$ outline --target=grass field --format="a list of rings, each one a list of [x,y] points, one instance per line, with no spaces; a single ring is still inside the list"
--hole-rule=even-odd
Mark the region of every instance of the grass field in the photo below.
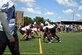
[[[82,55],[82,33],[80,32],[74,32],[70,33],[57,33],[58,37],[59,35],[61,39],[61,42],[59,43],[53,42],[55,43],[46,43],[42,42],[42,38],[38,38],[32,39],[28,41],[21,41],[19,40],[20,51],[21,55]],[[7,48],[4,54],[5,55],[9,55],[10,53],[8,49]],[[18,33],[19,39],[22,37],[20,33]]]

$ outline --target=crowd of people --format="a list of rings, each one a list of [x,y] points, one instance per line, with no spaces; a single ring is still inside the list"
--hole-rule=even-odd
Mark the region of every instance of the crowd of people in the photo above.
[[[23,40],[28,40],[36,37],[34,36],[37,35],[37,37],[39,32],[40,36],[42,36],[43,40],[44,43],[47,38],[48,42],[52,42],[55,38],[57,42],[61,42],[60,37],[55,33],[58,32],[67,32],[78,31],[82,31],[82,25],[78,25],[72,24],[74,25],[70,24],[64,24],[58,23],[52,24],[47,21],[46,21],[43,23],[37,24],[35,21],[33,24],[29,24],[23,25],[19,28],[20,33],[24,36],[20,39]]]
[[[58,25],[57,30],[59,32],[82,32],[82,25],[80,24],[67,24],[57,23],[57,27]]]
[[[55,24],[52,24],[47,21],[46,21],[44,23],[38,24],[35,22],[33,24],[27,24],[27,25],[22,26],[19,28],[20,33],[23,35],[23,36],[21,40],[28,40],[33,38],[35,38],[35,35],[39,36],[39,37],[42,36],[43,39],[43,42],[47,42],[45,41],[47,39],[48,42],[51,43],[55,38],[57,42],[60,42],[60,39],[56,33],[56,28],[58,27]],[[38,34],[38,33],[40,33]],[[40,36],[39,35],[40,35]]]

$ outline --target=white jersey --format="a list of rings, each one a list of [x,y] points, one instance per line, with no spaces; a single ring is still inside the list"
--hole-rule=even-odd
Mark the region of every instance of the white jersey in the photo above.
[[[44,25],[43,30],[46,28],[52,29],[52,28],[56,26],[54,25],[47,25],[49,26],[45,26]]]
[[[37,28],[31,28],[32,31],[37,31]]]
[[[25,31],[30,29],[30,25],[26,26],[22,28],[20,29],[24,31]]]

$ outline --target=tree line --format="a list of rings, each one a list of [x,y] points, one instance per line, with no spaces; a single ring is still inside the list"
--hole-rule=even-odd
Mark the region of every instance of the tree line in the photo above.
[[[25,16],[24,19],[24,24],[28,24],[36,22],[37,24],[44,23],[44,21],[47,21],[53,24],[56,22],[52,22],[52,21],[48,19],[44,19],[43,17],[36,16],[36,17],[32,19],[31,17]]]

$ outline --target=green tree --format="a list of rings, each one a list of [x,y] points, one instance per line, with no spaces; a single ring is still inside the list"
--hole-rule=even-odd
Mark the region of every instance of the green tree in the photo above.
[[[25,16],[24,19],[24,24],[28,24],[33,23],[33,22],[32,18]]]
[[[35,16],[34,21],[37,21],[35,22],[39,24],[44,21],[44,18],[42,17],[36,17]]]

